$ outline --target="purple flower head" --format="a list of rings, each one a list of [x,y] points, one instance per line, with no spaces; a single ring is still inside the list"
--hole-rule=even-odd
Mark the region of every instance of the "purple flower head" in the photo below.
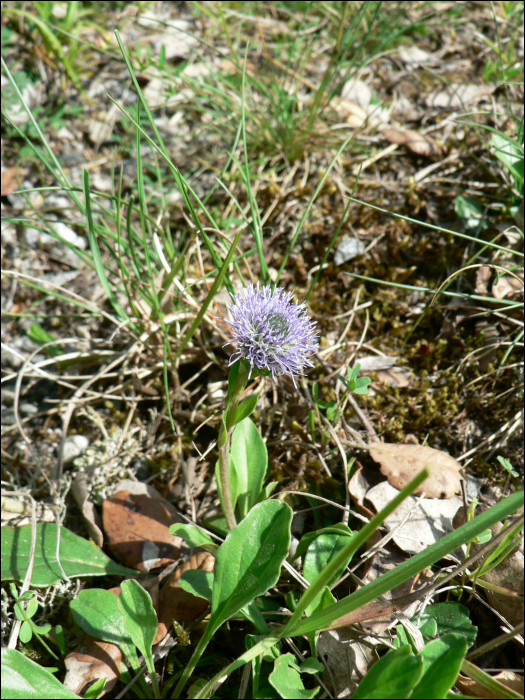
[[[308,358],[318,350],[318,343],[315,323],[307,315],[305,304],[299,305],[293,302],[293,292],[287,292],[281,288],[272,289],[270,285],[259,288],[259,282],[256,287],[251,284],[231,299],[233,303],[229,307],[232,319],[229,323],[237,350],[230,358],[230,366],[242,357],[250,363],[250,377],[254,369],[270,371],[274,379],[283,375],[290,375],[295,385],[295,376],[303,374],[304,367],[314,365]]]

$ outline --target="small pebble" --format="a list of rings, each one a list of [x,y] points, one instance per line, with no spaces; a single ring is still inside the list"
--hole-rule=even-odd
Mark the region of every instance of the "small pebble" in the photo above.
[[[353,238],[346,238],[338,246],[334,258],[334,262],[336,265],[340,265],[362,254],[365,250],[365,245],[360,240]]]
[[[19,404],[19,412],[24,415],[29,416],[38,413],[38,407],[35,405],[31,403],[27,402],[24,402]]]
[[[63,464],[65,465],[69,463],[75,458],[80,456],[83,451],[89,446],[89,442],[88,438],[82,435],[69,435],[64,443],[63,452]]]

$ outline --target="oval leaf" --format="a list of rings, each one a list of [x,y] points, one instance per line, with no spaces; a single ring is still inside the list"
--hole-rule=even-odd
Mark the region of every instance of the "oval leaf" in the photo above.
[[[213,554],[217,551],[219,545],[213,541],[209,535],[197,526],[189,524],[175,524],[170,527],[170,534],[181,537],[189,547],[194,548],[199,547]]]
[[[70,577],[109,575],[119,575],[123,576],[136,575],[135,571],[121,566],[112,561],[95,545],[62,527],[60,541],[60,561],[65,573]],[[55,523],[38,523],[37,530],[35,560],[31,585],[37,587],[48,587],[64,579],[56,558],[56,543],[57,527]],[[31,536],[31,524],[20,528],[2,527],[2,580],[24,581],[30,550]]]
[[[371,699],[376,698],[386,700],[392,699],[401,700],[410,696],[414,687],[421,678],[423,671],[423,658],[413,656],[411,647],[407,645],[395,651],[390,651],[376,663],[363,679],[352,699]]]
[[[128,658],[135,658],[136,655],[133,642],[124,625],[124,618],[119,608],[117,596],[109,591],[100,589],[82,590],[71,603],[70,608],[74,619],[83,630],[97,639],[117,645]]]
[[[274,669],[269,677],[269,682],[279,694],[283,698],[293,700],[314,698],[320,690],[319,686],[310,690],[305,689],[299,673],[296,669],[298,665],[293,654],[287,653],[276,659],[274,663]]]
[[[236,411],[234,416],[232,420],[232,427],[238,424],[251,415],[255,409],[259,397],[258,394],[253,394],[241,402]]]
[[[449,690],[454,686],[461,668],[467,649],[467,640],[463,635],[451,633],[433,641],[426,645],[420,654],[424,665],[422,677],[414,689],[411,698],[416,699],[446,698]]]
[[[193,569],[183,573],[179,581],[180,587],[187,592],[193,595],[204,599],[211,603],[212,597],[212,593],[214,574],[211,572],[198,569]]]
[[[262,595],[275,585],[279,577],[282,563],[288,554],[290,542],[290,526],[293,513],[290,507],[278,501],[274,500],[257,504],[235,530],[231,531],[217,552],[213,590],[211,627],[215,629],[257,597]]]
[[[233,434],[231,446],[231,454],[234,460],[238,483],[238,503],[242,517],[246,516],[248,512],[255,504],[263,485],[266,473],[268,460],[266,446],[256,426],[250,418],[246,418],[238,424]]]
[[[122,583],[121,594],[118,599],[118,607],[124,618],[124,625],[135,645],[145,657],[150,656],[152,644],[157,632],[158,625],[157,616],[153,606],[151,598],[147,591],[135,580],[127,580]]]
[[[11,699],[67,699],[74,699],[79,697],[65,688],[50,672],[16,650],[3,647],[1,651],[1,692],[2,698]]]

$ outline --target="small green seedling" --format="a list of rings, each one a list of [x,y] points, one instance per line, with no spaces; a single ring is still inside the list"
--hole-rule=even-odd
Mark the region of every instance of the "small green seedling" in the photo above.
[[[51,625],[47,623],[41,626],[37,626],[31,619],[36,613],[38,609],[38,602],[36,599],[34,591],[31,590],[24,592],[19,598],[15,584],[10,584],[11,593],[15,601],[14,609],[16,618],[22,622],[19,634],[20,641],[25,644],[29,643],[34,635],[54,658],[58,659],[43,639],[41,635],[47,635],[51,629]],[[25,610],[22,606],[21,603],[27,603]]]
[[[358,362],[352,370],[348,369],[348,384],[343,380],[352,393],[359,395],[368,395],[368,388],[371,383],[371,379],[368,377],[358,377],[361,365]]]

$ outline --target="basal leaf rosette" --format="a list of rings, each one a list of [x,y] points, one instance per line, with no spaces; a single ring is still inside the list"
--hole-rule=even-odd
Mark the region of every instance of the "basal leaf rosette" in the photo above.
[[[249,378],[254,373],[270,372],[274,379],[284,375],[290,376],[296,386],[295,377],[304,374],[304,369],[309,366],[314,366],[309,358],[317,351],[319,344],[314,322],[308,316],[305,304],[298,304],[293,301],[293,292],[287,292],[281,288],[272,289],[270,285],[261,287],[258,282],[256,286],[251,284],[232,297],[232,303],[229,307],[232,321],[226,321],[230,326],[236,350],[229,359],[229,367],[240,359],[246,360],[250,366]]]

